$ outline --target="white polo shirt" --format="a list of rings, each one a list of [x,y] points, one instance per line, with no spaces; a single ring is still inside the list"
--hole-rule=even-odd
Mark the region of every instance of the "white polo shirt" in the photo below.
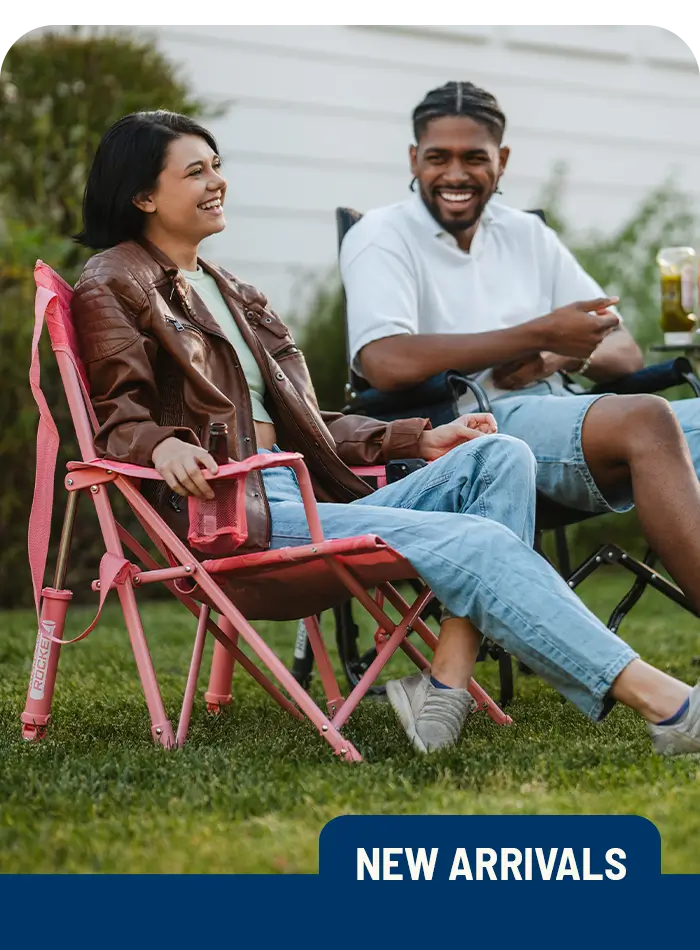
[[[346,298],[352,368],[362,376],[357,356],[363,347],[375,340],[398,334],[473,333],[503,329],[526,322],[573,302],[606,296],[603,290],[583,269],[553,231],[536,215],[511,208],[493,197],[485,209],[468,253],[460,249],[454,237],[442,229],[426,208],[417,192],[405,201],[368,212],[347,234],[341,246],[340,267]],[[506,393],[493,385],[490,371],[474,374],[492,399]],[[463,411],[475,405],[464,398]]]

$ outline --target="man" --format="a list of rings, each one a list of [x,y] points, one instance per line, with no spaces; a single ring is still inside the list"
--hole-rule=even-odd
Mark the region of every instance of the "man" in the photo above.
[[[346,294],[353,368],[379,390],[400,389],[455,367],[474,376],[486,387],[500,431],[526,441],[538,461],[537,489],[564,505],[591,512],[626,511],[635,503],[646,538],[696,607],[700,609],[700,492],[696,473],[700,464],[700,401],[669,402],[657,396],[573,395],[563,385],[561,370],[601,381],[634,372],[642,366],[642,355],[614,308],[617,298],[608,297],[538,216],[509,208],[496,198],[510,152],[502,143],[506,119],[493,96],[468,82],[451,82],[430,92],[413,112],[415,144],[410,147],[413,195],[403,202],[369,212],[348,234],[342,244],[340,266]],[[459,410],[471,406],[466,397]]]

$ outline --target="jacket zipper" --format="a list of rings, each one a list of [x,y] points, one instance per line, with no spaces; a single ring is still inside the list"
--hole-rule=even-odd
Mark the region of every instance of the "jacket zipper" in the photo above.
[[[272,358],[277,361],[299,352],[299,348],[294,344],[289,344],[276,353],[271,354]]]
[[[197,326],[191,323],[183,324],[178,318],[166,317],[166,322],[172,324],[177,332],[182,332],[188,330],[203,338],[205,332]]]
[[[188,328],[201,334],[207,333],[225,340],[228,338],[221,331],[217,331],[209,327],[204,327],[199,324],[195,316],[194,310],[187,300],[176,286],[175,281],[171,279],[171,288],[170,301],[175,293],[180,302],[190,321],[189,325],[183,325],[178,318],[166,317],[166,321],[172,324],[178,332]]]

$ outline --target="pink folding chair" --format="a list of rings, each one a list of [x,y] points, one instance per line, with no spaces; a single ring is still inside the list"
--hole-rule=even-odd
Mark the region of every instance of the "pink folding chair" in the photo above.
[[[60,649],[86,638],[96,626],[109,591],[114,588],[120,601],[156,741],[169,748],[181,747],[186,739],[207,631],[216,639],[211,679],[205,698],[213,709],[230,700],[234,663],[238,663],[293,717],[310,720],[336,753],[347,761],[361,761],[361,755],[340,731],[395,651],[400,648],[422,669],[429,665],[424,657],[406,638],[411,628],[434,650],[437,638],[419,617],[434,594],[424,585],[409,605],[391,582],[417,577],[412,566],[378,537],[372,534],[340,540],[324,540],[308,471],[299,453],[259,455],[221,466],[214,479],[219,485],[255,470],[283,465],[292,467],[298,478],[312,541],[302,546],[228,557],[199,559],[174,533],[140,492],[141,479],[160,479],[154,469],[97,459],[93,438],[98,424],[90,403],[87,378],[79,356],[70,308],[72,288],[40,260],[34,269],[37,288],[30,382],[40,412],[35,490],[29,526],[29,557],[38,622],[38,632],[25,708],[21,716],[24,739],[42,739],[49,724]],[[161,582],[198,620],[178,725],[174,730],[165,710],[137,604],[138,588]],[[82,457],[66,466],[67,503],[52,587],[43,587],[53,503],[53,479],[60,438],[41,389],[38,344],[45,320],[55,353]],[[354,596],[377,622],[377,656],[357,686],[343,698],[316,617],[321,611]],[[64,587],[78,499],[85,494],[95,506],[104,545],[98,576],[91,587],[100,593],[97,615],[89,627],[73,640],[63,641],[64,626],[72,592]],[[282,620],[304,618],[326,699],[326,713],[312,699],[250,623],[255,619]],[[115,519],[107,489],[118,489],[162,558],[160,562]],[[500,725],[512,722],[473,680],[469,688],[479,707]],[[237,645],[240,636],[277,682],[261,670]],[[283,592],[290,589],[302,595],[303,611],[292,609]],[[398,610],[401,620],[395,624],[383,610],[385,600]],[[212,609],[221,615],[218,625],[211,617]]]

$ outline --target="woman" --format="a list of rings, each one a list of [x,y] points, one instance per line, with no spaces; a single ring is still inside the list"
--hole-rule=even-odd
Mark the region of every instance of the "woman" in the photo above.
[[[388,684],[388,696],[414,746],[424,753],[456,741],[472,702],[467,691],[482,631],[555,686],[593,720],[602,719],[617,699],[647,719],[656,751],[669,754],[700,750],[700,692],[649,666],[593,616],[533,548],[535,461],[524,443],[496,434],[493,417],[475,413],[433,430],[425,419],[390,422],[320,412],[304,360],[288,331],[258,291],[198,257],[200,241],[224,229],[225,180],[214,137],[191,119],[165,111],[125,116],[107,132],[96,153],[85,190],[83,244],[104,251],[90,259],[74,291],[74,318],[100,428],[96,446],[108,458],[155,466],[165,481],[154,503],[184,538],[188,529],[184,496],[213,497],[201,469],[217,470],[202,442],[212,421],[228,423],[230,456],[239,460],[257,452],[302,451],[313,478],[324,533],[328,539],[375,532],[411,563],[445,606],[446,613],[431,671]],[[310,539],[294,473],[281,467],[252,476],[247,494],[248,550],[303,544]],[[405,457],[423,457],[433,464],[373,494],[347,467]]]

